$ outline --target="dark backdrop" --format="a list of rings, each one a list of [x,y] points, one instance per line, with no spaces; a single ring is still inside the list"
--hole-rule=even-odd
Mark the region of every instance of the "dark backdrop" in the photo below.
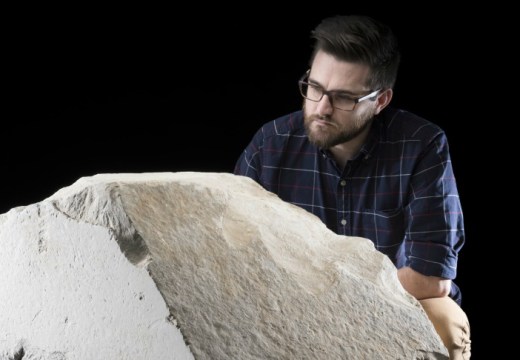
[[[477,280],[484,276],[477,260],[479,248],[489,234],[479,202],[480,169],[468,165],[473,149],[477,149],[485,131],[474,127],[470,135],[465,129],[475,115],[466,104],[475,102],[474,93],[479,84],[466,65],[479,60],[474,56],[478,35],[473,22],[465,15],[428,8],[412,9],[413,15],[382,9],[376,11],[367,7],[328,7],[324,9],[295,13],[289,16],[259,8],[221,9],[202,13],[159,9],[119,9],[61,10],[55,15],[40,16],[39,12],[23,13],[12,33],[12,50],[3,55],[12,63],[8,71],[13,81],[9,83],[1,147],[3,159],[0,214],[14,207],[38,202],[82,177],[100,173],[184,171],[231,172],[238,156],[261,124],[300,107],[301,101],[296,82],[306,69],[310,51],[309,33],[322,17],[336,14],[359,13],[373,16],[392,26],[400,40],[403,59],[392,105],[410,110],[440,125],[447,133],[465,215],[467,242],[460,255],[458,283],[463,290],[463,304],[472,324],[475,356],[483,346],[485,314],[477,310],[479,291]]]

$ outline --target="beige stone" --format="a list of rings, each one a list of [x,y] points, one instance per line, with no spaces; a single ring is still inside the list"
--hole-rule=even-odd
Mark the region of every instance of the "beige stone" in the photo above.
[[[447,352],[418,302],[400,287],[394,265],[365,238],[339,236],[328,230],[319,219],[300,208],[284,202],[248,178],[222,173],[179,172],[175,173],[103,174],[83,178],[39,203],[14,209],[0,216],[0,271],[3,275],[0,294],[0,359],[13,357],[20,350],[36,359],[385,359],[447,359]]]

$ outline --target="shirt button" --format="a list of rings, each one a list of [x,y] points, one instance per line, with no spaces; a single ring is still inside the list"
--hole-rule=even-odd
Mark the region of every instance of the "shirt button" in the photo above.
[[[343,220],[342,218],[341,223],[344,227],[347,223],[348,222],[344,219]]]
[[[341,186],[345,186],[347,182],[345,181],[347,180],[341,180],[340,184]]]

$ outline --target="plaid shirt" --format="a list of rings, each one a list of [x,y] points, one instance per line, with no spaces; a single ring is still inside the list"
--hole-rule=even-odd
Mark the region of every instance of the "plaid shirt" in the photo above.
[[[397,268],[408,266],[425,275],[455,279],[458,254],[464,242],[463,217],[445,133],[436,125],[408,112],[387,107],[375,118],[366,142],[355,159],[349,161],[344,169],[338,168],[329,151],[318,148],[309,142],[304,128],[302,110],[292,113],[267,123],[257,132],[236,163],[234,174],[250,177],[283,200],[303,208],[320,218],[328,228],[340,235],[357,236],[370,239],[378,250],[389,256]],[[452,282],[451,297],[460,304],[461,300],[459,288]]]

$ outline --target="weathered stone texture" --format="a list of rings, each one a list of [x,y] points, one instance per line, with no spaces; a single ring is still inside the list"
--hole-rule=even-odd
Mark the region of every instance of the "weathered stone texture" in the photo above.
[[[104,174],[82,178],[40,203],[14,209],[0,216],[0,327],[0,359],[10,358],[20,350],[36,359],[393,359],[447,359],[447,352],[418,302],[403,290],[398,281],[395,268],[388,258],[377,251],[368,239],[339,236],[328,230],[318,218],[264,190],[250,179],[225,173],[180,172],[176,173]]]

